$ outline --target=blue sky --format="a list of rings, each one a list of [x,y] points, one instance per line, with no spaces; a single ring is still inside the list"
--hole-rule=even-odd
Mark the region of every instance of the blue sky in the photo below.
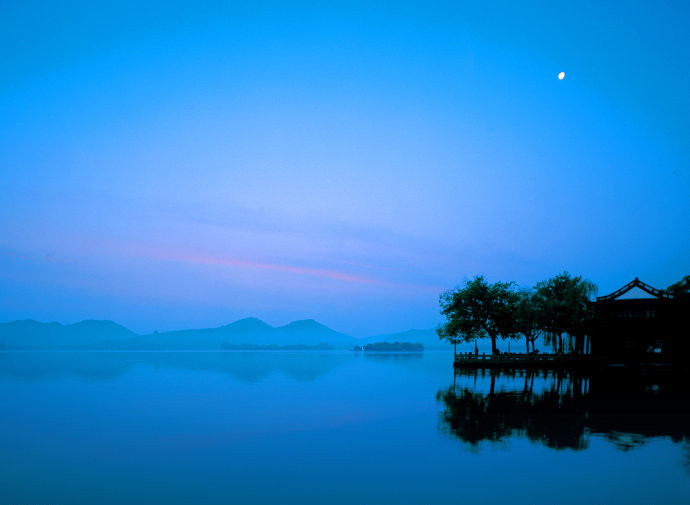
[[[437,325],[439,293],[477,274],[526,286],[565,270],[590,278],[604,295],[636,277],[661,288],[690,273],[690,77],[689,8],[683,3],[578,2],[143,2],[20,2],[0,9],[0,321],[27,318],[72,322],[87,318],[114,319],[139,332],[224,324],[240,317],[257,316],[274,325],[308,317],[357,336]]]

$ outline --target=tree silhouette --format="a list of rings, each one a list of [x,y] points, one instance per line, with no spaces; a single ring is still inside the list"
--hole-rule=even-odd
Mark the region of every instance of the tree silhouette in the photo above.
[[[514,289],[514,283],[497,282],[492,284],[487,282],[483,276],[477,276],[473,280],[466,282],[465,286],[457,290],[444,292],[440,297],[441,313],[446,319],[445,323],[436,330],[440,338],[447,339],[453,343],[458,343],[486,337],[491,338],[492,348],[492,353],[498,353],[497,342],[498,338],[509,338],[515,336],[516,332],[514,317],[518,300],[518,296]]]
[[[545,332],[545,340],[553,345],[559,353],[564,352],[563,334],[575,338],[575,353],[584,353],[584,337],[587,320],[591,319],[592,311],[590,300],[596,289],[595,285],[579,276],[572,277],[567,271],[536,284],[534,300],[538,315],[539,325]]]

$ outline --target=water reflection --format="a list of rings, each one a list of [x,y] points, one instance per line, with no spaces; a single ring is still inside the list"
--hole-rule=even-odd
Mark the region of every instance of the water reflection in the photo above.
[[[112,381],[139,367],[158,369],[169,368],[194,372],[207,372],[227,375],[247,383],[257,383],[276,372],[298,381],[313,381],[346,362],[349,357],[346,353],[306,351],[284,352],[279,351],[215,352],[50,352],[0,352],[0,379],[27,381],[49,381],[68,377],[89,381]]]
[[[457,371],[452,385],[436,394],[444,408],[440,415],[440,429],[476,448],[481,441],[502,442],[512,437],[524,438],[551,448],[579,450],[588,448],[592,435],[604,437],[621,450],[628,450],[642,445],[654,437],[667,437],[690,448],[690,394],[687,389],[688,377],[684,375],[621,370],[585,375],[564,372],[550,373],[529,371],[509,372],[494,370]]]

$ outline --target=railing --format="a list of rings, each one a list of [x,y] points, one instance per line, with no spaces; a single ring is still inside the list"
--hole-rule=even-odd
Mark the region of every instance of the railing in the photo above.
[[[581,356],[573,355],[543,354],[515,354],[507,353],[498,355],[490,354],[488,355],[484,354],[480,355],[470,354],[457,354],[455,357],[456,359],[480,361],[484,360],[513,361],[518,361],[522,360],[526,361],[537,360],[551,360],[559,358],[576,358]]]
[[[456,355],[454,362],[459,365],[500,365],[504,366],[517,365],[547,366],[551,364],[555,366],[566,366],[570,364],[591,364],[600,361],[596,357],[589,355],[551,354],[513,354],[509,353],[496,355],[490,354],[477,355],[469,353]]]

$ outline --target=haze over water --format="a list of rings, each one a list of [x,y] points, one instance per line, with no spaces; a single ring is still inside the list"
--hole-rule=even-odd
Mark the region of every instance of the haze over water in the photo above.
[[[452,376],[452,353],[430,351],[421,355],[366,354],[336,351],[324,352],[0,352],[0,502],[45,504],[188,503],[400,504],[511,503],[518,504],[649,503],[686,504],[690,496],[689,425],[665,426],[636,414],[635,430],[647,433],[596,432],[597,395],[575,408],[563,379],[557,400],[563,407],[544,418],[544,408],[552,399],[555,377],[494,376],[494,397],[505,408],[497,426],[496,409],[484,404],[491,389],[491,374]],[[640,398],[654,402],[663,414],[665,384],[652,384]],[[458,399],[468,394],[485,409],[459,409]],[[634,403],[636,397],[622,383],[617,393]],[[610,426],[621,428],[625,415],[607,420]],[[591,381],[592,392],[602,391],[602,384]],[[454,400],[444,398],[450,390],[458,397]],[[523,396],[527,384],[533,394]],[[576,413],[587,411],[588,421]]]

